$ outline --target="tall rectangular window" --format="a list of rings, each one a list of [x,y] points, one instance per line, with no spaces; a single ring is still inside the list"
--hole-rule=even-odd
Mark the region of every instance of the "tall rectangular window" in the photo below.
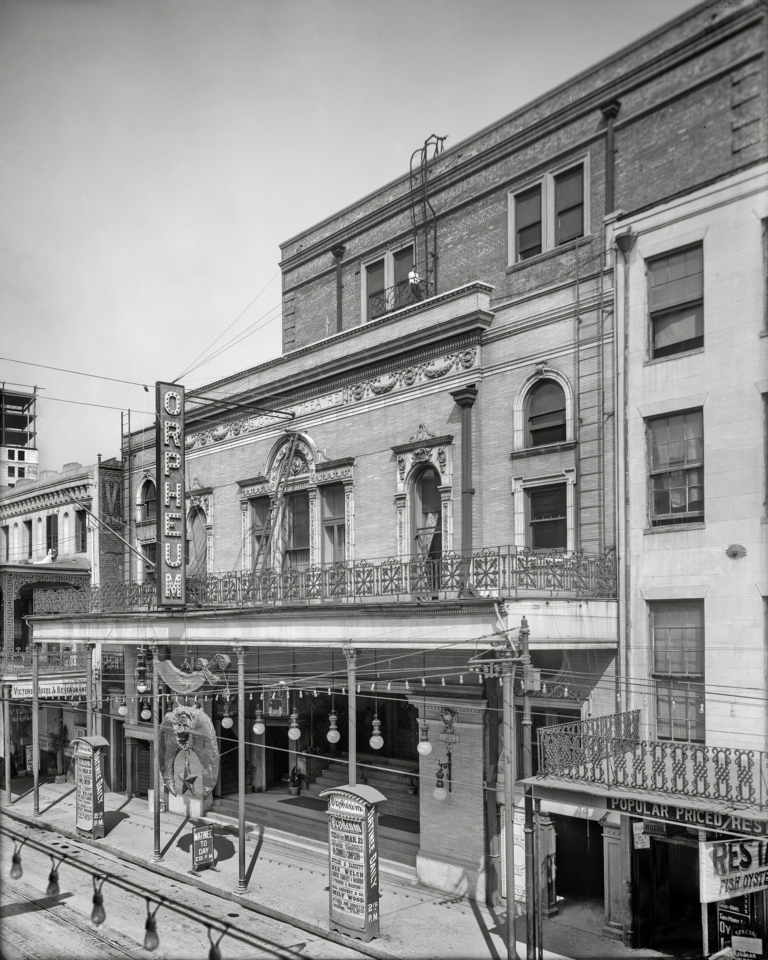
[[[53,551],[54,554],[58,552],[58,515],[54,514],[46,517],[46,552]]]
[[[87,529],[86,514],[82,511],[76,511],[75,516],[75,546],[76,552],[82,553],[87,552]]]
[[[649,305],[652,334],[652,356],[656,358],[683,352],[701,347],[704,342],[703,313],[703,244],[693,246],[650,261],[648,265],[649,287]]]
[[[676,601],[650,604],[650,613],[653,650],[653,674],[656,690],[656,714],[657,736],[662,739],[701,741],[705,740],[704,653],[704,601]]]
[[[285,550],[288,566],[301,568],[309,565],[309,498],[306,492],[287,495],[285,506]]]
[[[584,235],[584,209],[583,166],[579,165],[554,177],[555,195],[555,246],[559,246]]]
[[[700,522],[704,521],[704,482],[703,411],[697,410],[648,421],[650,453],[650,509],[652,526]]]
[[[371,320],[383,315],[386,311],[385,274],[385,265],[383,257],[382,259],[366,266],[367,320]]]
[[[252,501],[252,531],[253,541],[252,554],[254,567],[258,557],[258,568],[263,569],[265,558],[264,551],[266,548],[266,543],[261,547],[262,542],[266,535],[266,531],[269,515],[270,502],[268,497],[260,497]]]
[[[0,546],[2,550],[2,554],[6,563],[10,561],[10,528],[7,526],[3,526],[0,531],[2,542]]]
[[[154,580],[156,576],[157,547],[156,542],[143,543],[143,551],[145,559],[145,578],[149,580]]]
[[[540,183],[530,189],[516,195],[514,199],[515,207],[516,259],[525,260],[542,252],[542,187]]]
[[[392,258],[394,288],[391,306],[394,309],[414,301],[412,285],[409,281],[409,275],[414,263],[413,245],[402,248],[395,252]]]
[[[530,530],[529,546],[535,550],[567,550],[567,495],[565,483],[529,490]]]
[[[27,521],[24,521],[24,526],[26,545],[26,554],[27,560],[31,558],[33,554],[32,522],[31,520]]]
[[[345,490],[343,484],[334,484],[323,488],[323,561],[327,563],[344,561],[346,556]]]

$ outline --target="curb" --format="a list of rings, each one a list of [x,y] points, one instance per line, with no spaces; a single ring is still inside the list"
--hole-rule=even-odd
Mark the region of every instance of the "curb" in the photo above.
[[[200,879],[125,852],[112,845],[81,836],[74,831],[10,810],[4,802],[0,807],[0,812],[15,820],[35,829],[57,834],[97,850],[107,851],[118,859],[148,870],[161,876],[183,882],[211,895],[226,899],[252,912],[289,925],[320,938],[360,952],[377,960],[395,960],[397,955],[357,939],[346,937],[317,925],[248,899],[234,892],[219,888]]]

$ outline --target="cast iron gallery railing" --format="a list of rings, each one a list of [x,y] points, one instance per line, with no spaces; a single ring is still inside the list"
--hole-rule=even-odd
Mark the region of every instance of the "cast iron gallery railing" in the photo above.
[[[580,553],[538,553],[510,546],[474,552],[466,575],[466,560],[455,551],[437,559],[420,558],[348,561],[245,572],[232,572],[187,579],[187,601],[189,605],[243,607],[285,603],[328,602],[363,602],[367,599],[437,598],[458,596],[466,578],[479,596],[563,596],[571,598],[612,598],[617,590],[614,554],[592,555]],[[155,603],[154,581],[86,588],[76,591],[34,591],[34,614],[77,614],[153,608]]]
[[[86,658],[84,654],[45,655],[41,654],[39,658],[39,673],[46,673],[63,672],[77,670],[84,670],[86,665]],[[14,674],[32,674],[32,653],[18,653],[11,655],[0,657],[0,669],[3,675]]]
[[[763,809],[768,801],[766,793],[767,756],[762,751],[711,746],[688,742],[639,739],[640,710],[539,729],[539,776],[557,776],[613,788],[618,787],[725,802]]]
[[[369,307],[369,319],[371,320],[390,312],[412,305],[432,296],[434,292],[432,280],[427,278],[412,284],[408,280],[402,281],[388,288],[371,293],[368,297]]]

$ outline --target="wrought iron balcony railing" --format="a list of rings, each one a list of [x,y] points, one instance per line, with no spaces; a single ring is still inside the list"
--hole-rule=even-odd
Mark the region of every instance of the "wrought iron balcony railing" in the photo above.
[[[467,560],[453,551],[436,560],[427,558],[366,560],[269,568],[259,571],[238,571],[187,579],[187,604],[208,607],[244,607],[315,602],[356,603],[368,600],[406,600],[414,597],[444,599],[457,597],[464,584]],[[613,554],[539,553],[512,547],[503,547],[475,552],[469,561],[468,581],[481,597],[533,597],[538,596],[591,599],[616,597],[615,558]],[[34,614],[80,614],[154,609],[155,603],[154,581],[57,591],[34,591]]]
[[[60,655],[39,655],[39,670],[41,674],[86,670],[86,655],[78,654]],[[32,674],[32,653],[18,653],[0,658],[0,669],[3,675],[22,674]]]
[[[761,751],[711,746],[689,742],[639,739],[640,710],[542,728],[538,732],[539,776],[554,776],[610,788],[620,788],[666,794],[671,798],[693,798],[732,804],[740,808],[764,809],[768,803],[768,757]]]
[[[415,285],[406,280],[382,290],[368,294],[368,320],[372,320],[387,313],[413,305],[434,295],[432,279],[420,279]]]

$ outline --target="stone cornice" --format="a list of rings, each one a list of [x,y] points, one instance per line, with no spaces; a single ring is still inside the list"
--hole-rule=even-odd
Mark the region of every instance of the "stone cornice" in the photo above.
[[[344,457],[325,461],[321,463],[317,463],[315,467],[316,473],[331,471],[343,467],[350,467],[355,465],[356,457]]]
[[[444,446],[452,444],[454,439],[454,435],[444,435],[436,437],[427,437],[420,439],[413,439],[406,443],[391,447],[393,453],[398,454],[411,452],[421,448]]]
[[[56,507],[69,506],[77,510],[75,499],[86,506],[90,507],[93,499],[93,478],[73,483],[68,483],[63,489],[42,491],[30,491],[29,495],[22,497],[14,498],[13,502],[0,502],[0,519],[5,520],[16,518],[20,519],[24,518],[29,514]]]

